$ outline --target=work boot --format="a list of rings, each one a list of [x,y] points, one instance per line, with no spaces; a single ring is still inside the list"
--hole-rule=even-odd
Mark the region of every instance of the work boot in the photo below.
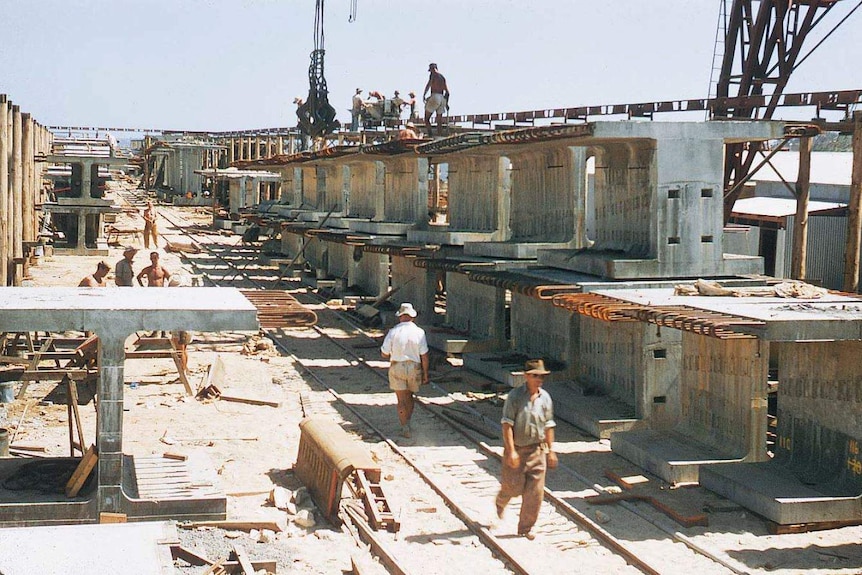
[[[523,537],[530,541],[534,540],[536,536],[529,530],[525,530],[527,531],[519,531],[518,535]]]

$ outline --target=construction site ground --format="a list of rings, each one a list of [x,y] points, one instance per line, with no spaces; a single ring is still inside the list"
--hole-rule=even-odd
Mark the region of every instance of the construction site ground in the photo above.
[[[272,488],[300,489],[300,484],[292,472],[300,436],[299,423],[303,417],[301,395],[313,392],[314,384],[294,360],[265,345],[258,350],[256,333],[195,333],[189,356],[190,379],[194,387],[202,383],[209,365],[219,356],[227,369],[221,392],[278,402],[278,407],[199,399],[186,395],[172,360],[131,360],[126,362],[123,431],[123,452],[137,456],[162,455],[167,452],[189,456],[194,463],[212,470],[228,498],[228,519],[279,523],[281,533],[213,528],[179,529],[181,544],[214,559],[226,558],[233,545],[240,542],[253,559],[276,560],[279,573],[341,574],[352,571],[352,560],[364,565],[362,573],[386,573],[345,531],[316,515],[316,525],[304,528],[296,523],[296,515],[274,507],[268,500]],[[791,535],[768,535],[763,521],[750,513],[699,488],[675,490],[673,502],[686,512],[700,512],[711,502],[710,527],[680,531],[746,565],[750,573],[779,573],[846,574],[862,572],[862,550],[858,547],[862,526]],[[489,554],[477,563],[476,553],[469,555],[469,564],[459,563],[460,548],[477,546],[475,539],[439,523],[446,504],[418,480],[383,442],[366,444],[383,469],[384,485],[402,525],[398,538],[409,554],[420,557],[427,546],[440,546],[449,539],[451,561],[445,565],[427,563],[425,573],[498,573],[507,571]],[[44,447],[46,455],[69,456],[69,439],[65,400],[56,383],[30,384],[25,397],[6,405],[6,421],[16,444]],[[100,258],[113,264],[122,258],[122,245],[112,245],[110,256],[46,256],[30,269],[27,286],[75,286],[82,277],[93,272]],[[391,431],[397,430],[394,396],[386,392],[385,382],[371,381],[363,370],[355,369],[355,382],[343,360],[326,359],[343,372],[341,389],[352,389],[391,411]],[[560,449],[573,465],[582,466],[588,476],[609,465],[610,449],[607,441],[579,440]],[[445,373],[454,392],[483,394],[488,382],[459,368],[457,358],[437,357],[431,379]],[[163,265],[173,273],[198,274],[181,255],[159,249]],[[95,412],[92,402],[80,407],[86,443],[94,442]],[[498,417],[502,394],[489,392],[481,407],[490,417]],[[184,208],[182,216],[207,226],[212,216],[206,208]],[[122,242],[142,248],[133,263],[136,273],[148,262],[140,235]],[[143,226],[139,215],[129,212],[120,215],[119,227]],[[312,351],[314,335],[298,329],[291,335],[303,341],[304,348]],[[201,573],[205,570],[177,560],[176,573]],[[164,236],[187,242],[166,221],[162,226]],[[418,430],[419,441],[432,445],[439,439]],[[652,540],[657,552],[673,541]],[[672,491],[653,478],[657,493]],[[221,237],[221,241],[239,244],[239,236]],[[478,503],[487,506],[489,522],[493,512],[492,501]],[[678,573],[691,572],[693,566],[678,565]],[[127,288],[129,298],[133,298],[136,290],[149,288]],[[113,287],[113,272],[107,280]],[[292,289],[304,290],[295,282]]]

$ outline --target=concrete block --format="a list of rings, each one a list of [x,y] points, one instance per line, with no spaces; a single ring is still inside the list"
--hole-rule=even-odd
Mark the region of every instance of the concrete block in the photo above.
[[[711,446],[695,442],[681,433],[673,431],[636,430],[610,434],[612,451],[671,484],[690,483],[698,483],[701,466],[734,463],[739,463],[743,458],[722,452]]]
[[[742,463],[702,467],[700,473],[700,483],[704,487],[738,503],[772,521],[781,525],[834,521],[862,521],[862,499],[856,490],[848,490],[840,494],[831,489],[827,491],[801,483],[796,473],[778,463],[770,461],[758,463]]]

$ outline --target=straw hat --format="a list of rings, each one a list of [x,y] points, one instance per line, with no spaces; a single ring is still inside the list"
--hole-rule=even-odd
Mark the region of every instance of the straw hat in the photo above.
[[[525,374],[546,375],[552,372],[545,369],[544,363],[542,359],[533,359],[525,362],[524,372]]]

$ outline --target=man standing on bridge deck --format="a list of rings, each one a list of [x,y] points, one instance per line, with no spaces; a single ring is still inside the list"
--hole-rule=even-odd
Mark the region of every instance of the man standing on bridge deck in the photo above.
[[[442,127],[442,117],[448,110],[449,90],[444,76],[438,72],[436,63],[430,63],[429,68],[430,76],[423,93],[423,97],[425,101],[425,124],[428,129],[428,136],[432,135],[432,131],[430,120],[432,114],[436,113],[436,121],[439,132]]]
[[[542,359],[536,359],[525,362],[526,384],[510,391],[504,404],[501,422],[504,446],[503,464],[500,490],[495,500],[497,515],[502,520],[505,508],[512,497],[523,496],[518,525],[518,534],[532,540],[536,537],[531,531],[537,520],[543,499],[546,469],[556,467],[559,461],[553,451],[554,433],[553,404],[550,396],[542,387],[544,376],[550,373],[545,367]]]
[[[390,388],[396,393],[398,415],[401,426],[401,435],[408,439],[411,435],[410,421],[414,408],[414,395],[421,385],[429,382],[429,367],[428,346],[424,330],[412,321],[418,314],[410,303],[402,303],[397,313],[400,322],[387,333],[381,348],[382,358],[390,360],[390,367],[388,372]]]

